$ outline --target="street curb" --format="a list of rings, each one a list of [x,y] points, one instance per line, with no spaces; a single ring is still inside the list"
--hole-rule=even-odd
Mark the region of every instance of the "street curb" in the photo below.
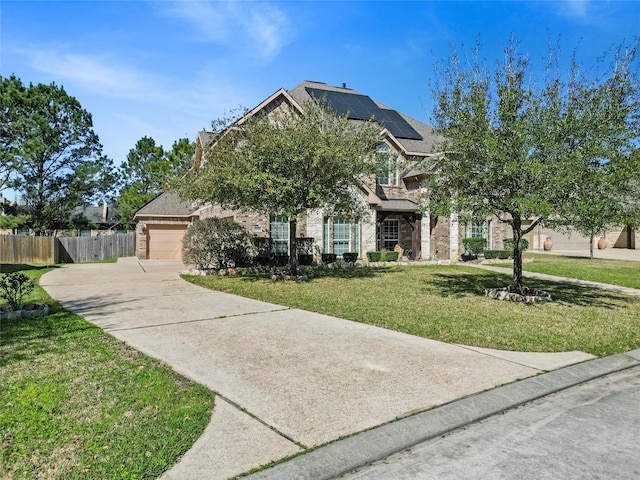
[[[466,397],[413,416],[388,423],[329,444],[270,468],[244,477],[253,480],[300,479],[326,480],[334,479],[355,469],[365,466],[423,442],[542,397],[606,375],[640,365],[640,349],[625,353],[580,363]]]

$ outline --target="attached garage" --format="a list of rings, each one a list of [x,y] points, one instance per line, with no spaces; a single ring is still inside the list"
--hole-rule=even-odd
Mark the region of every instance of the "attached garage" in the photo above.
[[[199,218],[199,209],[195,208],[191,203],[181,200],[177,195],[169,193],[162,193],[139,210],[135,215],[137,238],[137,257],[148,259],[182,259],[182,239],[188,227],[194,220]]]
[[[187,225],[175,225],[147,224],[147,259],[181,259],[182,239],[187,228]]]

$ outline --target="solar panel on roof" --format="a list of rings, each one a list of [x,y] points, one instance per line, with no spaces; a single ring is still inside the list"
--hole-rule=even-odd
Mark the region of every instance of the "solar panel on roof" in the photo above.
[[[339,115],[344,115],[348,114],[348,118],[360,120],[368,120],[372,118],[379,109],[370,97],[364,95],[339,92],[306,87],[307,92],[315,99],[322,100]]]
[[[370,97],[363,95],[305,87],[308,94],[316,99],[325,101],[329,108],[339,115],[347,115],[349,119],[362,120],[369,120],[373,118],[387,128],[391,134],[398,138],[402,138],[418,140],[422,140],[422,137],[406,121],[397,111],[388,109],[381,109]]]
[[[379,119],[391,133],[393,135],[398,138],[412,139],[417,140],[422,140],[421,136],[396,110],[380,109],[379,111],[383,115]]]

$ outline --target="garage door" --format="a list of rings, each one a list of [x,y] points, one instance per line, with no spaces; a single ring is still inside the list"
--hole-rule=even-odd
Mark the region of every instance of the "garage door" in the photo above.
[[[182,258],[182,239],[186,230],[186,225],[147,225],[148,237],[148,259],[178,259]]]
[[[552,241],[552,250],[589,250],[589,238],[582,235],[576,232],[571,232],[570,234],[553,231],[546,231],[547,235],[551,237]]]

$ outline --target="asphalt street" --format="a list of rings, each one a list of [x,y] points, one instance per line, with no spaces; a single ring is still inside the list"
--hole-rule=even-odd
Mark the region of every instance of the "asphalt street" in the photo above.
[[[604,479],[628,480],[640,478],[640,367],[633,367],[550,395],[426,442],[341,477],[346,480],[374,479],[378,480],[429,479]]]

